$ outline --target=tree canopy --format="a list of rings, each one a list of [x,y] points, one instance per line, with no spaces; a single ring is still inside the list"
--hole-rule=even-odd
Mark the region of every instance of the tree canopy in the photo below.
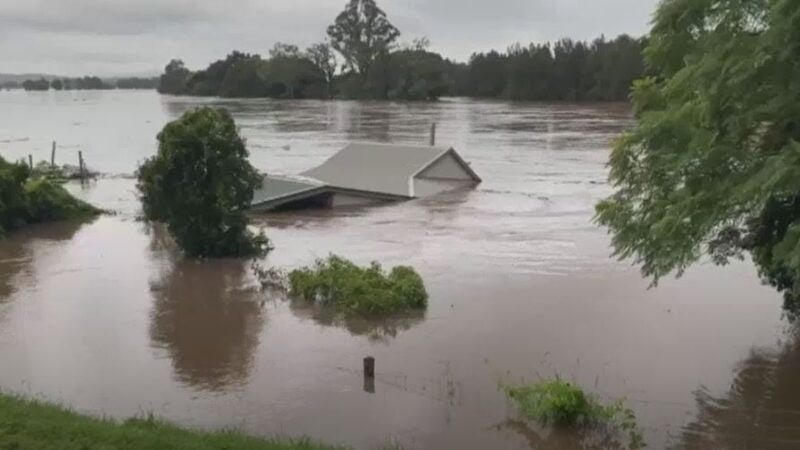
[[[143,163],[138,170],[137,175],[145,217],[149,220],[164,222],[184,252],[190,257],[217,257],[253,255],[265,251],[267,242],[263,235],[254,235],[247,228],[248,221],[246,214],[256,188],[260,187],[262,178],[247,160],[248,153],[230,114],[224,110],[203,107],[186,112],[177,120],[168,123],[158,135],[158,153]]]
[[[618,141],[610,159],[610,179],[616,192],[597,206],[597,220],[610,228],[617,256],[631,258],[655,281],[672,271],[681,272],[706,254],[720,264],[749,251],[765,280],[785,293],[790,305],[800,299],[800,3],[795,0],[665,0],[659,5],[645,54],[650,76],[636,82],[633,95],[637,126]]]
[[[382,56],[388,53],[391,47],[400,35],[399,31],[388,19],[384,11],[377,6],[374,0],[350,0],[343,11],[336,18],[334,24],[328,27],[327,33],[331,40],[331,44],[343,57],[348,68],[363,77],[368,76],[370,70],[374,63]]]

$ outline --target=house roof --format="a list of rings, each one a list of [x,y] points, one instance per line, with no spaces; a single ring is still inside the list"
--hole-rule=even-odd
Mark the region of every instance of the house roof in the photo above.
[[[294,178],[272,175],[268,175],[263,178],[262,187],[254,192],[253,199],[251,203],[254,208],[260,208],[265,207],[272,208],[289,201],[315,194],[320,190],[326,187],[324,184],[314,180],[302,178]]]
[[[252,208],[256,210],[269,210],[291,202],[328,193],[338,193],[385,200],[400,200],[414,198],[414,178],[448,155],[452,155],[455,160],[474,181],[481,182],[480,178],[470,167],[452,148],[444,147],[401,145],[374,143],[351,143],[317,167],[302,173],[300,177],[291,177],[270,175],[265,177],[262,188],[256,191],[252,203]]]
[[[304,176],[312,177],[328,184],[351,189],[392,194],[410,198],[414,196],[411,186],[411,178],[451,149],[446,147],[417,146],[374,143],[351,143],[319,166],[303,173]]]

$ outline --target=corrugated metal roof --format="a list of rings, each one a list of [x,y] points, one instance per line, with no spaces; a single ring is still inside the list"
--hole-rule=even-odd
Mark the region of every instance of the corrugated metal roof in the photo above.
[[[412,176],[450,149],[445,147],[418,146],[372,143],[352,143],[335,154],[321,165],[302,174],[317,179],[329,185],[351,189],[392,194],[402,196],[413,197],[409,181]]]
[[[269,175],[264,177],[262,187],[254,192],[254,196],[252,204],[255,205],[271,201],[275,199],[281,198],[301,193],[301,192],[315,189],[324,186],[324,184],[314,180]]]

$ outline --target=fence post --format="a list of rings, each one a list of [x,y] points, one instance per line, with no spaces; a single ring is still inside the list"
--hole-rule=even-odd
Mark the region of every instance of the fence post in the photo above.
[[[84,163],[82,155],[82,151],[78,150],[79,162],[79,169],[80,179],[83,180],[85,176],[84,171]]]

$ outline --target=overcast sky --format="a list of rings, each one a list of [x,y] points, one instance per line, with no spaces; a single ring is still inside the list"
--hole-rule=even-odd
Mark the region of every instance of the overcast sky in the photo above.
[[[234,49],[266,55],[276,41],[294,43],[302,48],[325,37],[325,30],[345,4],[345,0],[0,0],[0,73],[40,72],[73,76],[89,74],[104,75],[158,73],[171,58],[180,57],[191,68],[200,68]],[[603,34],[610,38],[623,32],[637,36],[645,33],[657,0],[377,0],[379,4],[403,34],[400,40],[409,42],[416,37],[427,36],[431,42],[431,49],[464,62],[472,52],[505,48],[513,42],[541,42],[566,37],[588,40]]]

